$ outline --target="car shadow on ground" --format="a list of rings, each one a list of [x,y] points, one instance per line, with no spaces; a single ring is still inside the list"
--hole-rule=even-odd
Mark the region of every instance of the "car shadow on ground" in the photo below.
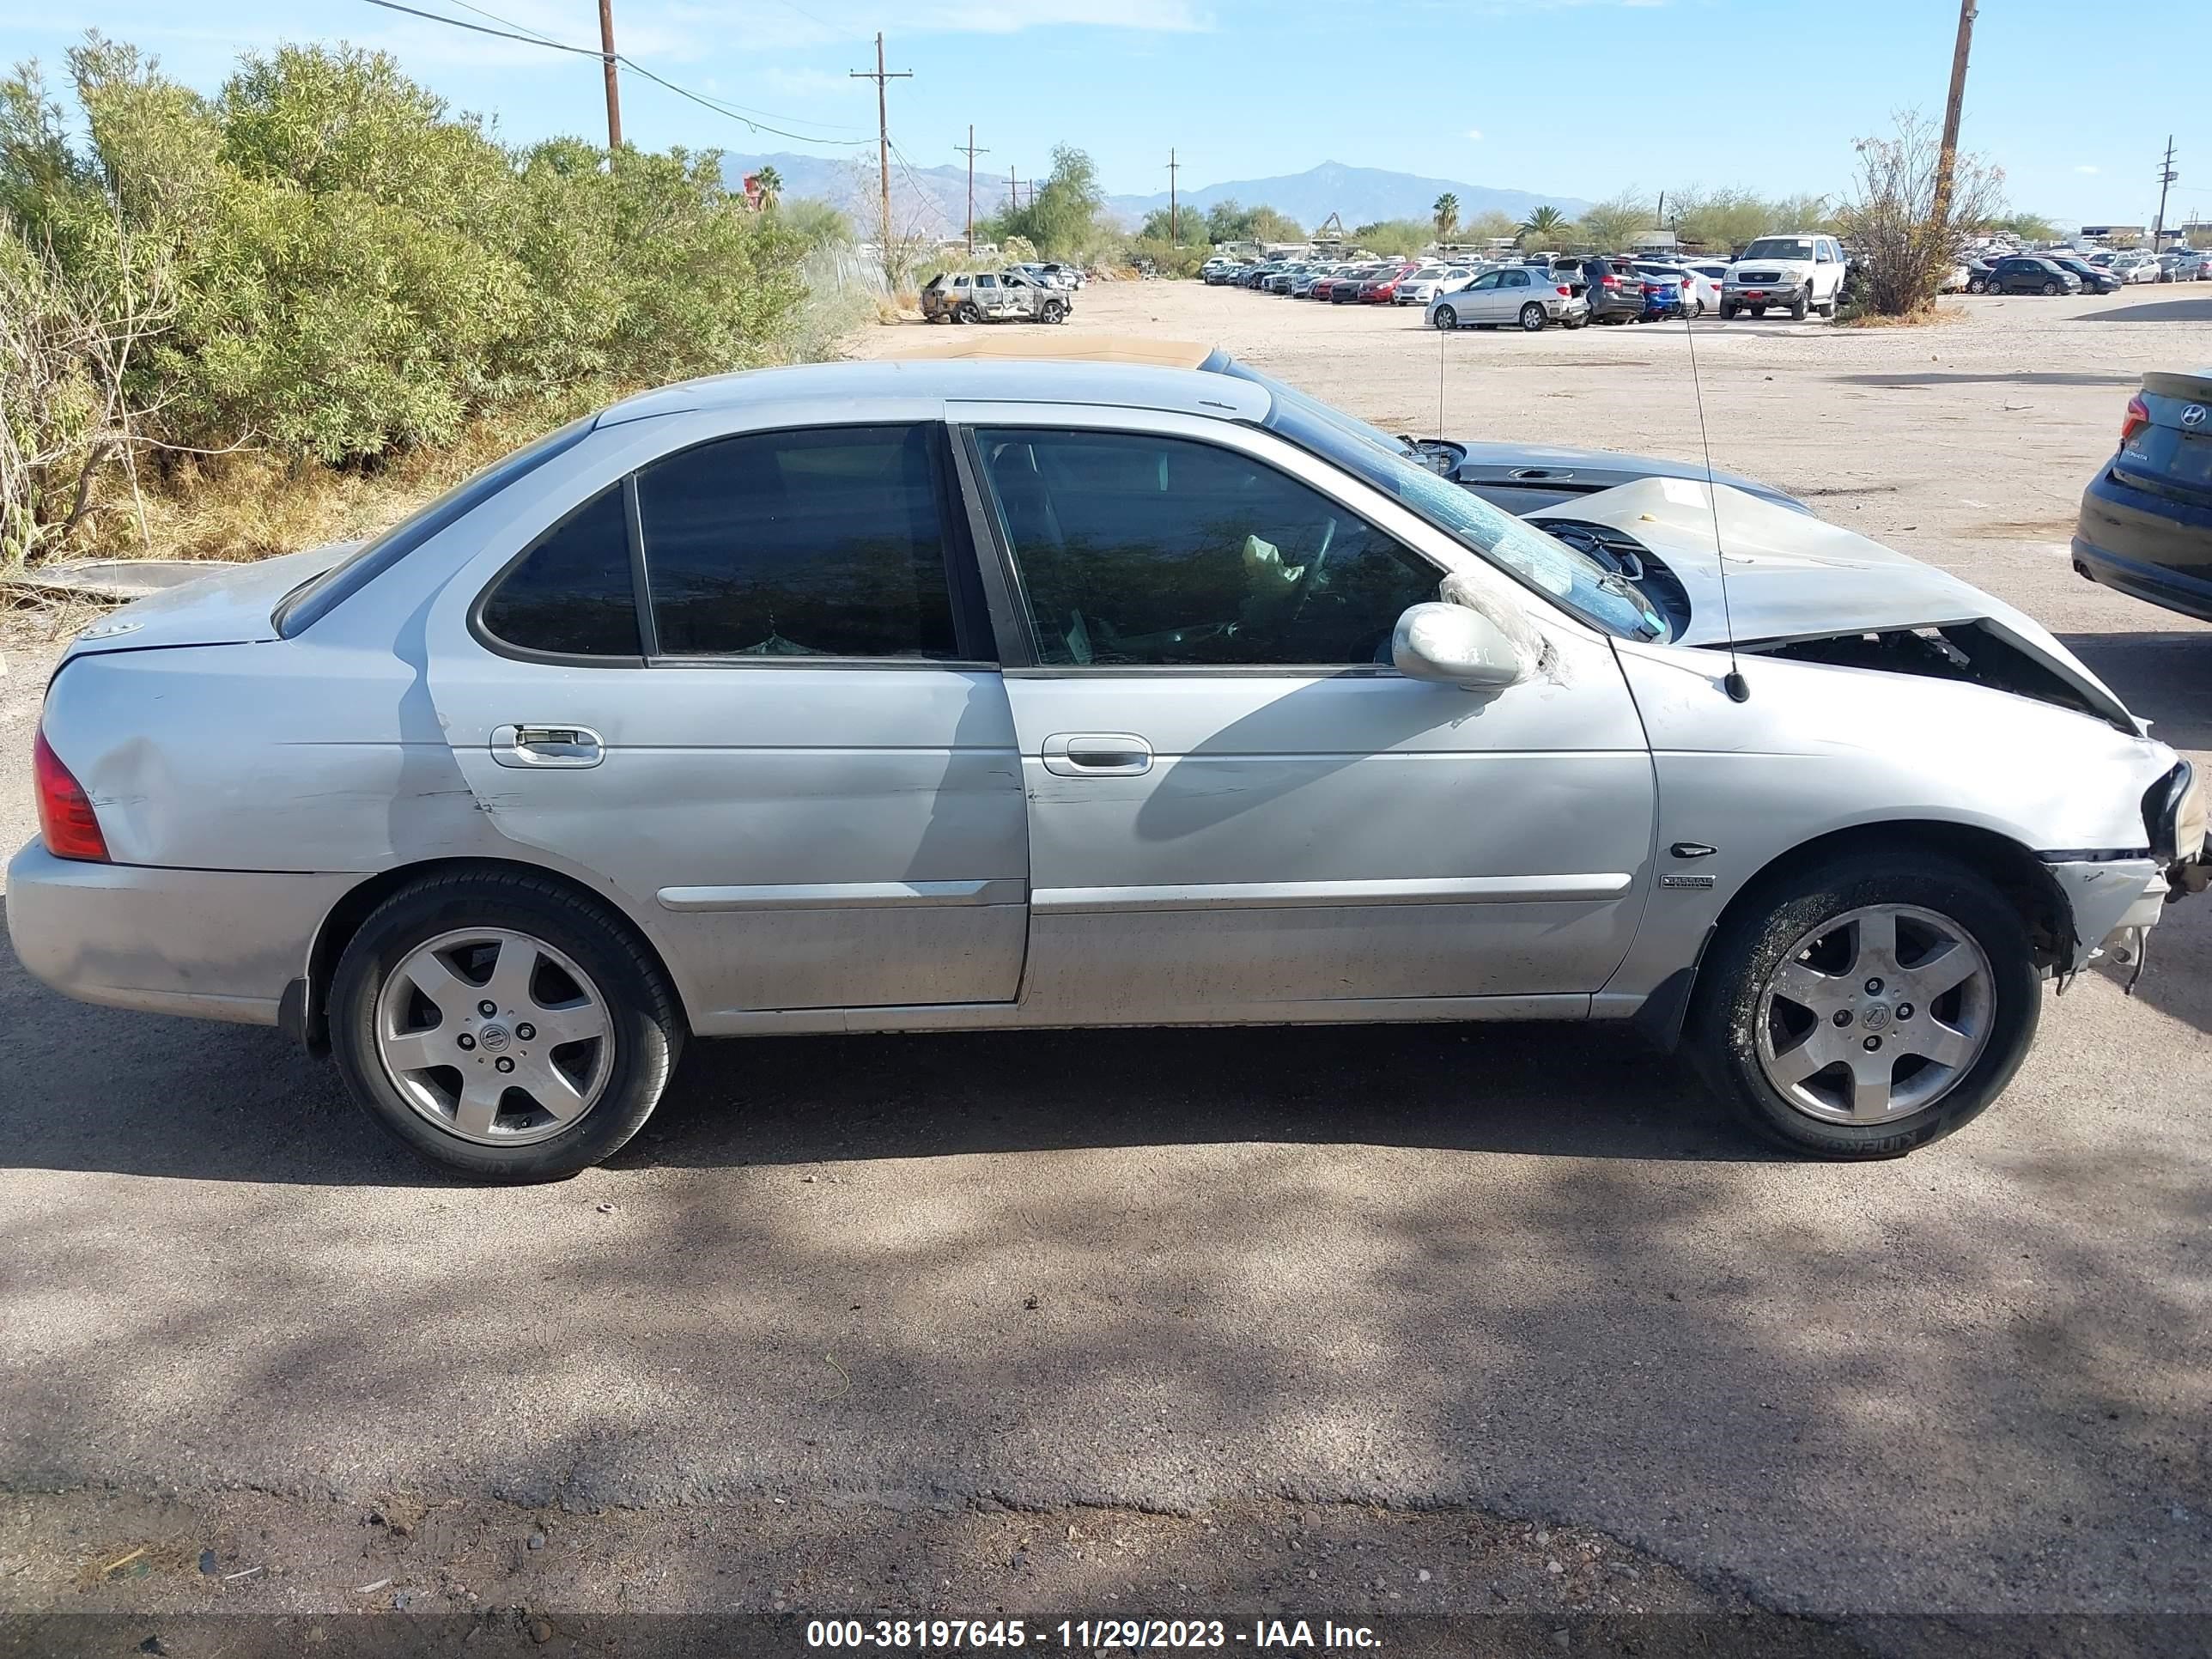
[[[2201,297],[2160,299],[2081,313],[2067,320],[2077,323],[2132,322],[2186,323],[2212,321],[2212,294]]]
[[[1255,1142],[1367,1145],[1556,1157],[1760,1161],[1771,1155],[1692,1085],[1682,1063],[1656,1053],[1625,1028],[1475,1024],[750,1038],[693,1043],[664,1103],[619,1166],[722,1167],[1081,1148]],[[0,968],[0,1022],[28,1037],[21,1076],[41,1079],[0,1106],[0,1165],[172,1177],[314,1185],[441,1185],[447,1180],[380,1132],[348,1098],[332,1064],[311,1059],[270,1030],[195,1023],[80,1006],[45,990],[9,961]]]

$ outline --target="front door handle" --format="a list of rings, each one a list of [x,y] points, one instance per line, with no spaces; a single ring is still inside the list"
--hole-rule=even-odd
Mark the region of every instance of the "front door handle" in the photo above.
[[[1045,769],[1054,775],[1074,777],[1132,776],[1149,773],[1154,758],[1151,746],[1142,737],[1124,733],[1061,733],[1046,738],[1041,747],[1041,758]]]
[[[591,729],[574,726],[546,724],[507,724],[494,728],[489,743],[494,761],[501,765],[519,768],[590,768],[600,764],[605,757],[605,747],[599,734]]]

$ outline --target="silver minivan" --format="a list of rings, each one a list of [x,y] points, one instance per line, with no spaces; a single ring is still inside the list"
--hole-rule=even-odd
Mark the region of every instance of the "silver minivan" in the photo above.
[[[2050,980],[2155,922],[2167,895],[2203,886],[2203,800],[2190,770],[2048,633],[1999,600],[1799,510],[1728,486],[1650,476],[1518,520],[1422,464],[1411,447],[1216,353],[1078,340],[1089,360],[856,362],[729,375],[637,396],[513,455],[374,541],[236,569],[114,612],[71,644],[48,688],[35,754],[42,832],[9,866],[8,923],[26,966],[70,995],[131,1008],[276,1025],[336,1058],[376,1121],[434,1160],[489,1180],[558,1177],[608,1157],[647,1121],[690,1036],[1054,1026],[1512,1019],[1630,1022],[1696,1066],[1764,1133],[1816,1156],[1893,1156],[1956,1127],[1995,1099],[2027,1050]]]

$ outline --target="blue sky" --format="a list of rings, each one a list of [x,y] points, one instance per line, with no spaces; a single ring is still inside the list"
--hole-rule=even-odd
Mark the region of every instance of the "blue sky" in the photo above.
[[[777,123],[819,139],[872,140],[875,88],[846,74],[871,62],[872,32],[887,31],[890,67],[916,73],[890,88],[893,140],[915,165],[949,164],[973,120],[987,170],[1042,173],[1055,141],[1088,149],[1114,192],[1164,190],[1169,146],[1180,151],[1185,186],[1300,171],[1327,159],[1587,198],[1698,185],[1839,192],[1849,180],[1853,137],[1885,129],[1894,109],[1942,110],[1957,12],[1947,0],[615,0],[619,47],[670,79],[781,118]],[[2212,5],[2162,4],[2145,27],[2113,26],[2085,0],[1997,0],[1978,22],[1965,139],[2006,168],[2010,201],[2064,222],[2148,222],[2156,203],[2156,157],[2172,130],[2183,179],[2168,216],[2212,216],[2212,133],[2194,121],[2212,51]],[[171,73],[206,89],[219,85],[238,53],[288,40],[345,40],[387,50],[457,107],[492,114],[510,139],[605,130],[596,61],[441,27],[348,0],[76,0],[63,6],[0,0],[0,54],[50,63],[88,26],[155,51]],[[623,105],[626,137],[642,144],[836,152],[746,129],[628,75]],[[409,0],[476,22],[487,11],[562,40],[596,46],[597,0]]]

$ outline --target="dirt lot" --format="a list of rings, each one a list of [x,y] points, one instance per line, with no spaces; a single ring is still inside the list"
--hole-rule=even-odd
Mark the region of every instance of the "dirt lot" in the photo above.
[[[2006,1102],[1966,1133],[1899,1164],[1844,1169],[1773,1161],[1627,1036],[1502,1029],[1164,1033],[1114,1045],[1056,1035],[750,1042],[697,1050],[653,1131],[612,1165],[559,1187],[489,1194],[448,1184],[392,1148],[275,1034],[79,1007],[0,962],[0,1651],[535,1650],[740,1650],[728,1633],[621,1621],[657,1613],[1098,1611],[1490,1613],[1498,1651],[2201,1653],[2212,1597],[2212,902],[2171,917],[2138,999],[2094,973],[2069,991]],[[2212,287],[2076,301],[1977,300],[1926,330],[1708,323],[1695,333],[1715,459],[2018,602],[2068,638],[2173,741],[2212,762],[2212,630],[2088,586],[2063,556],[2075,502],[2143,367],[2212,361]],[[1389,428],[1697,454],[1697,412],[1680,327],[1437,337],[1408,312],[1321,307],[1191,284],[1090,287],[1077,325],[1211,340]],[[0,776],[24,777],[46,647],[17,617],[0,687]],[[21,789],[0,793],[0,842],[30,834]],[[744,1650],[801,1652],[793,1625]]]

